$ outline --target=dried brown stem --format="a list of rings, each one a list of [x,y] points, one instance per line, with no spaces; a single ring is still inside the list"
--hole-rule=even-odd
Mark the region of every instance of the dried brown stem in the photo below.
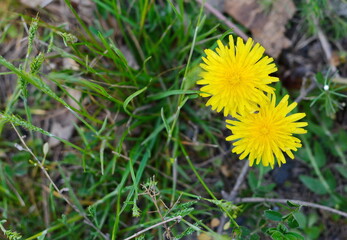
[[[316,87],[316,83],[315,81],[311,81],[311,84],[306,88],[307,77],[306,79],[305,77],[303,83],[302,81],[302,85],[301,87],[299,96],[294,100],[294,101],[298,103],[302,101],[307,95],[310,92]]]
[[[229,194],[226,194],[222,193],[224,199],[228,201],[234,201],[235,197],[236,199],[237,193],[238,191],[245,178],[249,168],[249,160],[245,161],[244,165],[240,173],[232,190]],[[223,231],[223,227],[226,221],[226,217],[224,216],[223,215],[220,221],[220,224],[218,228],[218,233],[220,233]]]
[[[317,31],[318,38],[320,42],[323,49],[323,51],[326,57],[326,59],[329,65],[333,72],[336,72],[336,67],[332,62],[332,52],[331,47],[327,38],[323,31],[318,27],[318,33]]]
[[[219,11],[209,4],[209,3],[202,0],[195,0],[201,5],[202,5],[210,12],[214,15],[226,25],[234,31],[235,33],[246,41],[249,37],[235,24],[228,19]]]
[[[181,216],[178,216],[171,218],[158,223],[147,228],[142,230],[131,236],[123,240],[129,240],[135,238],[139,236],[145,232],[150,230],[161,225],[164,225],[168,223],[169,222],[173,221],[177,221],[179,222],[182,218]]]
[[[236,198],[234,202],[237,203],[251,203],[262,202],[281,203],[285,204],[289,201],[295,204],[296,204],[308,207],[315,208],[330,212],[347,218],[347,213],[339,210],[322,205],[305,201],[289,199],[282,199],[266,198],[262,198],[256,197],[254,198]]]

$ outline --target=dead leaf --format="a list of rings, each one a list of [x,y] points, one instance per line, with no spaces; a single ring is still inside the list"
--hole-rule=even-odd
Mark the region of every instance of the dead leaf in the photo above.
[[[53,121],[50,132],[54,135],[61,138],[68,140],[70,139],[73,133],[74,129],[74,124],[77,123],[78,119],[71,112],[64,108],[60,109],[56,109],[52,115],[56,114],[56,116],[52,119]],[[80,100],[81,96],[81,92],[74,89],[68,89],[69,94],[73,97],[76,101],[69,97],[66,102],[73,107],[80,110],[80,106],[75,102]],[[49,138],[48,144],[49,143],[50,148],[57,146],[60,142],[60,141],[54,138]]]
[[[54,135],[60,138],[66,139],[66,140],[70,139],[73,133],[74,128],[73,123],[77,122],[76,121],[76,117],[70,112],[66,112],[69,110],[65,110],[61,114],[54,118],[53,123],[52,123],[50,132]],[[49,143],[50,148],[57,146],[60,142],[60,141],[54,138],[49,138],[48,144]]]
[[[223,230],[228,230],[229,229],[231,224],[229,220],[223,227]]]
[[[132,53],[126,45],[120,45],[119,48],[120,50],[123,54],[127,61],[129,66],[136,70],[138,70],[140,68],[135,58]]]
[[[205,233],[202,233],[197,236],[198,240],[212,240],[213,238],[212,237]]]
[[[74,60],[70,58],[63,58],[63,63],[64,69],[69,69],[74,70],[76,71],[80,69],[80,67],[78,63]]]
[[[224,176],[227,177],[227,178],[232,176],[232,172],[229,166],[227,165],[222,165],[220,168],[221,171]]]
[[[218,218],[214,218],[212,219],[210,225],[211,223],[211,228],[214,228],[219,226],[220,224],[220,220]]]
[[[39,7],[43,8],[52,2],[54,0],[21,0],[21,3],[31,8],[32,8],[36,9],[35,8]]]
[[[224,0],[206,0],[206,3],[209,3],[211,6],[220,11],[223,11],[224,7]]]
[[[89,24],[92,24],[94,17],[94,13],[93,13],[96,7],[95,3],[91,0],[72,0],[71,2],[77,11],[80,17]]]
[[[281,53],[282,49],[289,47],[291,45],[291,41],[285,37],[285,26],[296,10],[294,3],[290,0],[278,0],[274,1],[270,11],[267,13],[262,7],[257,0],[245,0],[241,1],[237,0],[226,0],[225,7],[226,12],[246,27],[249,28],[252,33],[254,40],[264,46],[267,53],[273,57],[277,57]]]

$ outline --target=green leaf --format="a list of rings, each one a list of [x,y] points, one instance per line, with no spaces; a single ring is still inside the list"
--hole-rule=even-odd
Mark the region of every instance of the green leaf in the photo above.
[[[323,149],[322,145],[317,141],[314,142],[315,159],[318,166],[318,167],[322,167],[325,166],[326,162],[326,156]]]
[[[281,223],[280,222],[277,226],[277,230],[281,231],[283,233],[287,233],[288,231],[287,227],[283,224]]]
[[[135,98],[135,97],[139,95],[143,92],[147,90],[147,87],[145,87],[135,92],[128,97],[126,99],[123,104],[123,107],[124,111],[130,115],[132,115],[127,109],[127,105],[129,104],[131,100]]]
[[[283,234],[279,231],[275,230],[277,231],[274,231],[272,232],[271,237],[275,240],[281,240],[285,239]]]
[[[304,185],[313,192],[317,194],[326,194],[327,192],[327,191],[323,186],[319,180],[306,175],[303,175],[299,176],[299,178]]]
[[[302,148],[300,148],[299,150],[298,148],[297,155],[296,153],[298,159],[300,159],[308,163],[310,162],[310,160],[306,150]]]
[[[281,221],[282,219],[282,214],[276,211],[270,210],[265,210],[264,213],[265,217],[270,220],[275,221]]]
[[[197,80],[201,79],[200,74],[202,71],[201,67],[199,65],[195,65],[197,66],[191,68],[187,74],[184,83],[183,89],[189,89],[195,86]]]
[[[36,239],[39,240],[44,240],[47,233],[46,229],[45,231],[41,233],[41,235]]]
[[[338,142],[342,151],[345,152],[343,151],[347,151],[347,135],[346,131],[339,131],[337,135],[339,136],[337,136],[338,138]]]
[[[161,117],[163,121],[165,127],[168,134],[170,134],[171,130],[169,125],[165,117],[164,113],[164,109],[162,106],[161,111]]]
[[[310,214],[309,215],[307,218],[307,226],[310,227],[314,226],[319,220],[319,218],[318,214],[314,213]]]
[[[288,226],[291,228],[295,228],[299,227],[299,223],[297,221],[294,217],[295,216],[291,215],[288,220]]]
[[[336,170],[345,178],[347,179],[347,167],[346,167],[342,165],[335,165]]]
[[[287,204],[289,207],[293,207],[297,208],[301,206],[300,205],[292,202],[288,200],[287,203]]]
[[[320,125],[315,124],[311,122],[310,123],[307,127],[309,132],[314,133],[316,135],[320,137],[322,137],[322,139],[326,138],[326,135],[324,131]]]
[[[326,79],[321,72],[318,72],[315,77],[316,77],[317,82],[323,85],[327,84],[326,83]]]
[[[193,94],[197,94],[201,93],[200,91],[192,90],[171,90],[163,92],[154,95],[148,96],[148,100],[157,100],[168,97],[168,96],[177,95]]]
[[[254,234],[250,236],[250,240],[259,240],[260,238],[260,236],[256,234]]]
[[[254,173],[254,171],[250,171],[247,177],[248,183],[252,191],[255,191],[257,187],[257,183],[258,181]]]
[[[241,237],[245,238],[251,234],[251,230],[246,227],[242,226],[240,226],[241,233]]]
[[[303,213],[299,212],[294,212],[293,215],[296,220],[298,223],[300,228],[302,228],[306,227],[307,222],[307,218],[306,217]]]
[[[324,178],[325,176],[326,181],[331,189],[335,189],[336,187],[336,180],[334,176],[330,170],[326,170],[323,174]]]
[[[305,229],[305,234],[307,235],[308,239],[317,239],[322,231],[322,228],[315,226]]]
[[[297,233],[293,232],[289,232],[285,234],[285,238],[289,240],[304,240],[304,237],[301,235]]]
[[[276,186],[276,184],[275,183],[271,183],[271,184],[264,185],[259,187],[258,190],[259,192],[264,193],[268,193],[272,191],[273,191],[273,190]]]

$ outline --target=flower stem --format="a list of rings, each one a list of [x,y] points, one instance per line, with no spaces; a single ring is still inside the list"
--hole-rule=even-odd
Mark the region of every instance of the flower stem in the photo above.
[[[192,162],[184,147],[180,141],[179,144],[184,155],[188,163],[199,181],[205,189],[214,200],[218,201],[218,199],[216,197],[208,187],[204,181],[199,174]],[[234,227],[239,228],[239,226],[229,212],[221,205],[220,207],[223,211],[229,218]]]

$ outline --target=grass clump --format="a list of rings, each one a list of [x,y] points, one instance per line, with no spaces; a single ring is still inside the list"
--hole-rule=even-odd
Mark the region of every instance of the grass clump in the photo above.
[[[211,239],[259,239],[267,235],[276,240],[276,236],[296,237],[309,234],[309,228],[322,225],[306,224],[311,215],[299,214],[300,206],[285,204],[273,206],[268,203],[243,203],[242,197],[266,198],[280,196],[275,192],[282,186],[271,181],[271,169],[261,166],[249,171],[238,198],[231,202],[220,192],[229,191],[242,167],[230,152],[231,144],[225,142],[224,119],[204,108],[202,100],[197,99],[200,92],[196,86],[201,71],[199,64],[205,48],[215,48],[217,40],[233,33],[195,2],[177,1],[129,1],[93,0],[94,9],[92,22],[82,14],[73,1],[65,0],[66,18],[77,24],[74,28],[66,22],[50,21],[45,11],[30,18],[17,11],[7,16],[0,24],[3,34],[0,43],[3,47],[18,38],[23,52],[13,59],[7,52],[0,60],[5,81],[13,81],[0,105],[0,168],[1,190],[0,205],[3,219],[7,219],[6,228],[0,225],[6,239],[74,239],[187,239],[205,235]],[[310,128],[319,128],[304,139],[304,151],[298,152],[302,163],[308,170],[298,183],[314,191],[316,184],[324,185],[324,201],[332,198],[335,207],[345,210],[345,192],[335,192],[331,168],[321,169],[324,164],[314,165],[314,159],[319,159],[333,151],[332,155],[340,159],[333,164],[346,167],[343,159],[346,149],[340,143],[344,136],[332,131],[331,115],[337,114],[339,109],[329,110],[329,116],[321,123],[316,122],[314,114],[320,110],[315,105],[326,98],[323,93],[316,98],[308,117]],[[335,147],[324,146],[322,152],[311,151],[313,140],[323,141],[328,134],[336,143]],[[231,160],[231,175],[220,175],[222,167]],[[225,223],[211,224],[222,218],[227,216]],[[7,30],[15,25],[18,31],[14,34]],[[340,94],[343,89],[334,86],[334,91]],[[308,109],[310,103],[304,102],[301,108]],[[344,98],[339,96],[333,99],[339,102]]]

